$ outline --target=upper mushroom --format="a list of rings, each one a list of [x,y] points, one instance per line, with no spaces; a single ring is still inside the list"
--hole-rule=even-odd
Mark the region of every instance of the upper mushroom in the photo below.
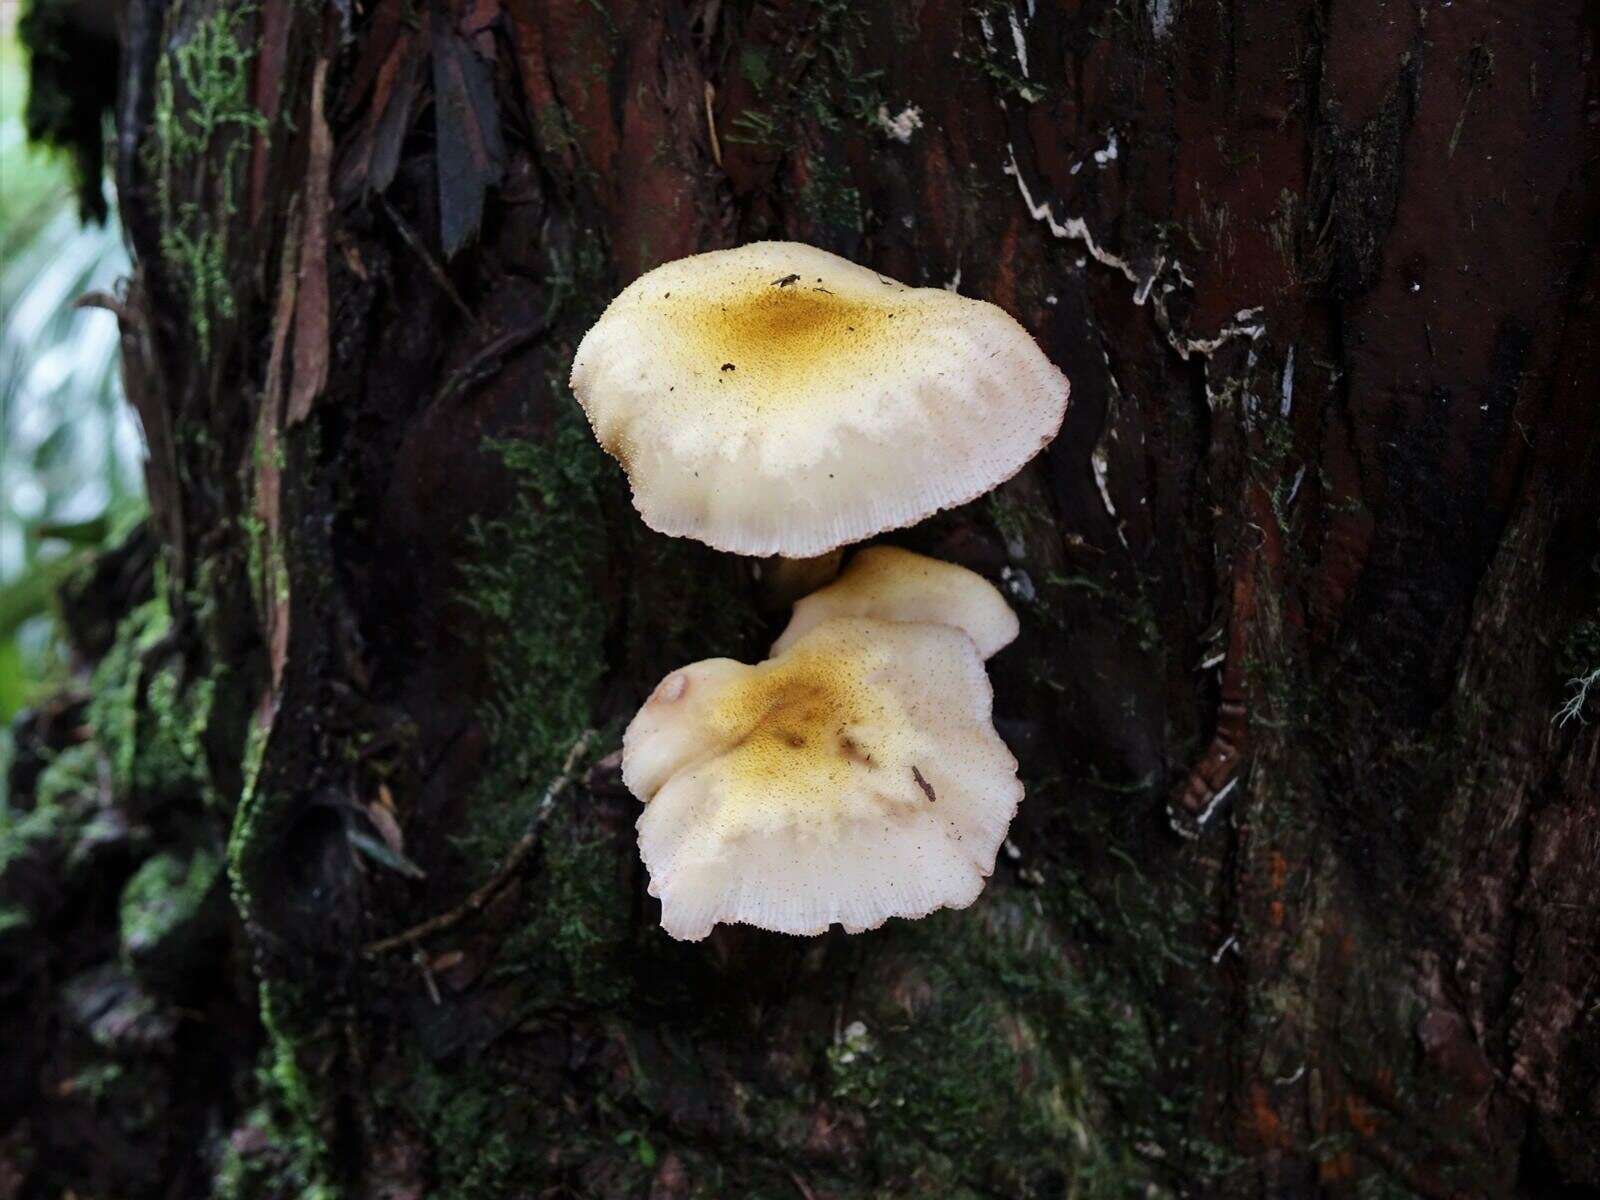
[[[571,384],[600,442],[626,469],[641,516],[653,529],[745,555],[812,556],[972,500],[1009,478],[1052,439],[1064,416],[1069,384],[1020,325],[999,307],[939,289],[911,288],[813,246],[764,242],[675,260],[644,275],[622,291],[580,343],[572,367]]]

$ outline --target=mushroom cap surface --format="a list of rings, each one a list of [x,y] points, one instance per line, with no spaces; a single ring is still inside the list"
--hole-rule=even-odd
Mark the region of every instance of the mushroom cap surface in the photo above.
[[[924,622],[954,626],[970,636],[985,660],[1013,641],[1019,632],[1019,619],[998,590],[983,577],[967,568],[892,546],[879,545],[858,550],[836,580],[797,601],[790,622],[771,649],[776,656],[822,622],[835,617],[856,616],[903,622]]]
[[[972,500],[1012,476],[1055,436],[1065,412],[1069,383],[1022,327],[998,306],[935,288],[912,288],[828,252],[800,243],[764,242],[682,258],[653,269],[623,290],[578,345],[570,381],[601,445],[625,466],[639,512],[651,528],[744,555],[813,556]]]
[[[689,665],[667,676],[624,735],[623,780],[646,805],[638,823],[641,854],[650,875],[650,892],[662,900],[662,927],[675,938],[698,941],[720,922],[740,922],[795,935],[818,934],[837,922],[850,933],[877,927],[891,916],[920,917],[942,907],[966,907],[980,894],[1023,792],[1016,761],[991,725],[991,686],[972,639],[950,626],[835,617],[798,639],[784,654],[753,667],[722,658]]]

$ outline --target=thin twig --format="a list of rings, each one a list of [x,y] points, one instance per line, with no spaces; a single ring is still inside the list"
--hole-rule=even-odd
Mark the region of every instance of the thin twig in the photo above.
[[[450,400],[496,374],[506,358],[534,340],[547,328],[547,320],[540,314],[516,329],[503,333],[478,349],[463,363],[454,370],[436,395],[433,403],[438,404]]]
[[[483,322],[467,305],[443,268],[431,254],[416,232],[387,199],[380,195],[379,202],[401,236],[422,261],[432,277],[446,295],[473,326],[481,332],[486,331]]]
[[[114,314],[120,322],[131,323],[136,317],[123,302],[112,293],[101,290],[94,290],[81,295],[73,301],[72,309],[103,309]]]
[[[453,928],[469,916],[482,910],[512,876],[536,847],[543,824],[547,821],[557,800],[576,778],[576,766],[595,738],[596,730],[585,731],[572,745],[559,773],[548,786],[526,830],[514,845],[495,874],[457,906],[395,935],[372,942],[363,948],[363,954],[372,957],[417,943],[437,933]]]

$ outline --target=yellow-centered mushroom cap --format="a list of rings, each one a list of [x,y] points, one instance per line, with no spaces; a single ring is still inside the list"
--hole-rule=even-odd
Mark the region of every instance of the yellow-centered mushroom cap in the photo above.
[[[830,617],[857,616],[903,622],[925,622],[955,626],[970,635],[985,660],[1014,640],[1020,630],[1017,616],[996,588],[978,574],[963,567],[892,546],[871,546],[856,553],[838,579],[796,602],[791,620],[772,648],[772,655],[781,654],[798,639]]]
[[[992,690],[972,640],[954,627],[837,617],[818,626],[778,657],[753,667],[724,659],[696,663],[667,676],[630,725],[624,738],[623,779],[646,806],[638,822],[641,853],[669,935],[697,941],[719,922],[740,922],[791,934],[819,934],[836,922],[852,933],[876,927],[892,916],[921,917],[941,907],[966,907],[980,894],[1023,792],[1015,760],[991,725]]]
[[[766,242],[688,257],[656,268],[624,289],[584,338],[575,355],[570,382],[600,442],[626,468],[640,514],[651,528],[745,555],[813,556],[977,498],[1014,474],[1054,437],[1064,416],[1069,384],[1019,324],[995,305],[936,289],[911,288],[810,245]]]

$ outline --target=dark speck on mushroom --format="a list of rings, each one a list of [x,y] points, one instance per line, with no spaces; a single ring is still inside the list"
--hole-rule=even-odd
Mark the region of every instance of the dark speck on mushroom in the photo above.
[[[797,274],[790,274],[772,282],[772,286],[782,288],[792,285],[799,280],[800,276]]]
[[[736,370],[735,364],[729,362],[722,364],[721,369],[722,372],[728,372]]]

